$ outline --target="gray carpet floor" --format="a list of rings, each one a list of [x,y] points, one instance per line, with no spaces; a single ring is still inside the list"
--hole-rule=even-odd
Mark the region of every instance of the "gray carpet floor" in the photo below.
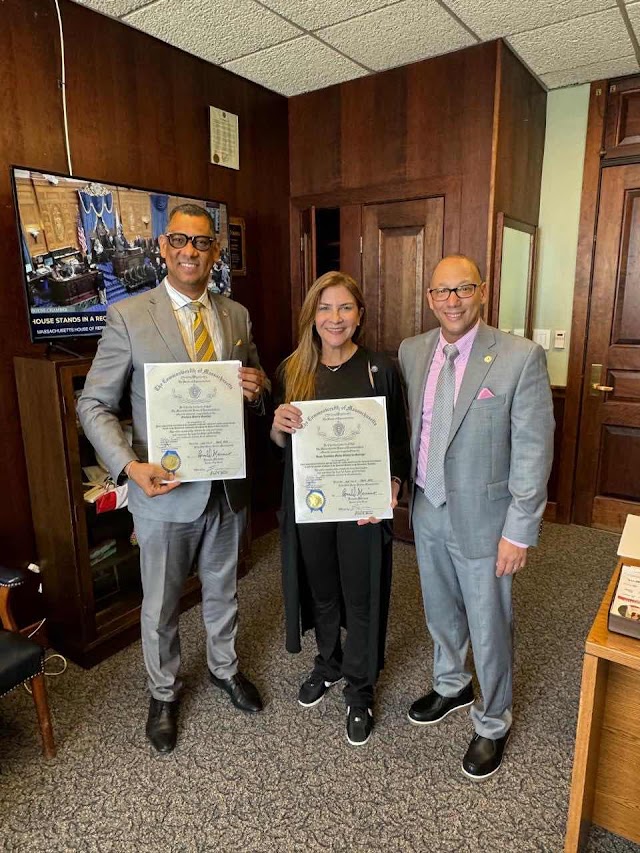
[[[404,544],[395,545],[395,570],[386,667],[377,689],[375,729],[367,746],[353,749],[345,740],[343,697],[335,687],[317,708],[303,710],[295,701],[299,683],[313,665],[313,637],[307,637],[300,656],[284,652],[277,534],[270,534],[254,542],[254,569],[240,584],[239,651],[243,669],[260,687],[267,704],[263,714],[247,719],[208,683],[199,607],[182,616],[183,666],[186,681],[177,750],[167,758],[154,755],[144,736],[147,703],[139,642],[87,672],[72,665],[62,677],[47,679],[58,750],[57,758],[47,763],[40,755],[31,699],[20,689],[0,701],[0,850],[15,853],[122,853],[133,851],[168,853],[323,851],[459,853],[562,852],[572,763],[584,641],[616,561],[617,536],[584,528],[546,525],[540,547],[531,551],[530,564],[515,582],[516,666],[514,729],[501,771],[485,783],[469,782],[460,771],[460,761],[473,731],[465,712],[453,715],[429,731],[409,725],[405,714],[410,703],[429,688],[432,654],[422,612],[414,548]],[[638,853],[639,847],[594,827],[589,840],[589,853]]]

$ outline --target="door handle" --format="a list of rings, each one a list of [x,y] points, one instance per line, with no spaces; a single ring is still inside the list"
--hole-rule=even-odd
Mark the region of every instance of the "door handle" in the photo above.
[[[603,364],[592,364],[590,370],[590,394],[597,397],[600,393],[613,392],[615,387],[601,384],[601,380],[603,376]]]

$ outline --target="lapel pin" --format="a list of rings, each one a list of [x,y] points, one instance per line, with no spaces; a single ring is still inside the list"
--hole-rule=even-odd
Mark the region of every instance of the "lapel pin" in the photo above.
[[[484,358],[484,362],[488,364],[489,363],[493,360],[493,357],[490,355],[486,355]]]
[[[242,339],[238,339],[235,344],[234,346],[241,346],[242,344]]]

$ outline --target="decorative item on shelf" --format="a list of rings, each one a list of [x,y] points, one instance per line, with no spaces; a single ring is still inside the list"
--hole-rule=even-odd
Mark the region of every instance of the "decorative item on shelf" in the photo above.
[[[95,500],[96,511],[98,514],[115,510],[127,507],[128,503],[128,483],[118,486],[113,486]]]
[[[83,485],[84,489],[83,496],[85,502],[93,504],[110,489],[114,487],[114,483],[105,468],[98,464],[83,467]]]
[[[230,264],[232,273],[238,276],[246,275],[245,233],[245,219],[238,217],[229,217],[229,242]]]
[[[83,467],[84,480],[83,485],[85,489],[83,496],[85,502],[95,505],[96,513],[98,514],[126,507],[128,503],[128,487],[126,483],[119,486],[114,483],[111,477],[102,465],[98,464]]]

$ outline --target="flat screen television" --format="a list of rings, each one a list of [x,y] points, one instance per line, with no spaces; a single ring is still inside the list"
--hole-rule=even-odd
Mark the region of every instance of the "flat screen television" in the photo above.
[[[74,337],[99,335],[104,325],[108,305],[155,287],[165,277],[166,267],[160,254],[158,236],[165,232],[171,209],[178,204],[195,203],[205,207],[212,217],[218,246],[218,255],[211,273],[210,290],[227,295],[231,293],[227,204],[202,198],[189,197],[14,166],[11,171],[17,225],[23,264],[23,274],[32,342],[45,342]]]

